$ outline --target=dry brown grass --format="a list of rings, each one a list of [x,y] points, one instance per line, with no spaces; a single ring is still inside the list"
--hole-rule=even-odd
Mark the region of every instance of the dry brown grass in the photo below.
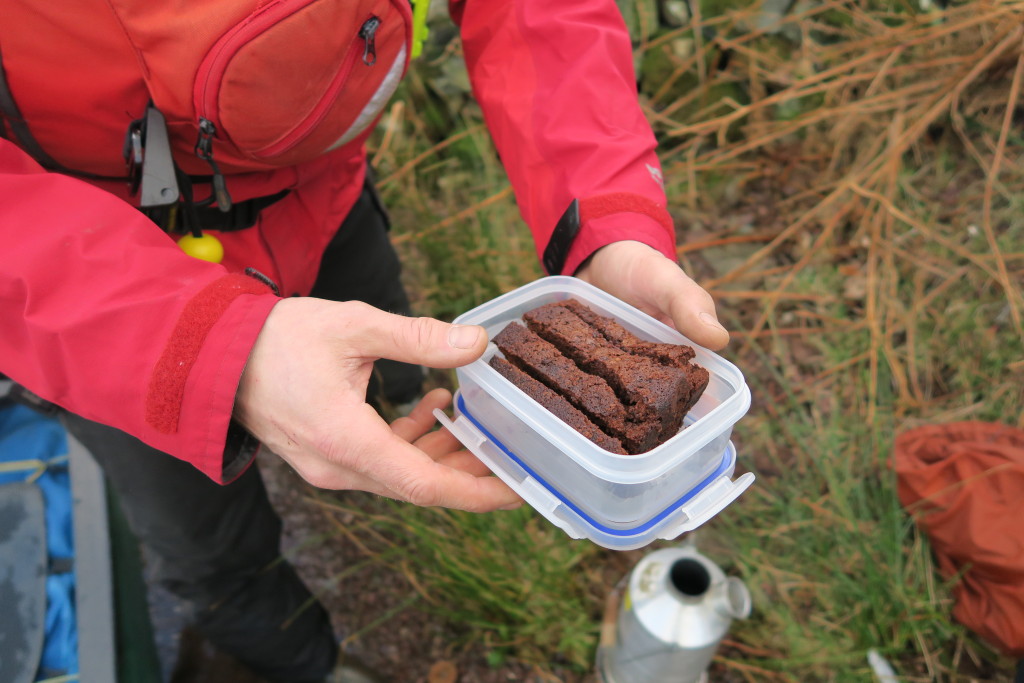
[[[678,251],[684,260],[707,249],[741,241],[764,244],[731,269],[706,280],[706,285],[728,305],[737,298],[758,299],[756,316],[742,328],[740,353],[763,334],[782,303],[805,297],[792,292],[793,285],[823,262],[847,262],[846,272],[863,280],[863,305],[853,323],[863,325],[872,335],[866,358],[870,379],[866,399],[869,421],[877,404],[880,363],[889,363],[902,407],[919,406],[930,400],[913,352],[903,353],[895,339],[914,334],[915,320],[939,299],[943,291],[966,278],[976,278],[978,289],[999,289],[1015,333],[1024,338],[1021,254],[1000,245],[997,236],[1020,224],[1017,212],[1024,171],[1019,159],[1020,145],[1007,142],[1019,129],[1018,107],[1024,63],[1024,2],[970,2],[943,13],[941,23],[931,14],[911,15],[861,9],[864,3],[828,2],[802,13],[798,23],[805,34],[818,28],[821,15],[841,10],[849,25],[830,28],[834,44],[807,42],[784,58],[755,48],[768,29],[743,32],[732,38],[736,26],[753,23],[753,10],[735,11],[716,19],[719,37],[696,45],[692,56],[678,65],[680,74],[712,61],[710,53],[733,52],[727,70],[708,74],[688,98],[710,103],[685,120],[672,118],[683,100],[657,107],[668,83],[650,97],[648,112],[664,137],[666,177],[685,179],[678,198],[686,216],[708,216],[721,208],[719,192],[704,192],[704,175],[729,176],[734,195],[753,188],[755,201],[771,202],[771,227],[751,234],[715,231],[693,243],[684,236]],[[706,98],[722,82],[739,83],[751,97],[747,104]],[[779,109],[788,103],[815,102],[795,117],[779,119]],[[941,211],[942,191],[956,194],[954,211]],[[900,289],[905,277],[915,278],[917,292],[909,296]],[[805,185],[795,192],[786,188],[789,175]],[[813,297],[801,313],[818,317]],[[952,149],[957,155],[954,168],[941,155]],[[984,248],[969,237],[977,230],[984,236]],[[843,330],[851,321],[831,321]]]
[[[759,475],[752,490],[699,533],[704,550],[745,579],[754,594],[755,616],[732,633],[715,670],[727,681],[870,681],[863,653],[872,646],[883,650],[905,681],[1004,681],[1009,663],[950,619],[950,585],[935,573],[927,544],[898,503],[888,462],[895,433],[914,425],[968,419],[997,420],[1024,427],[1024,112],[1019,99],[1024,70],[1024,1],[970,1],[941,12],[919,12],[915,1],[835,0],[802,4],[786,39],[757,23],[758,2],[703,0],[689,25],[637,39],[637,62],[662,61],[660,76],[642,79],[642,104],[660,139],[670,205],[678,222],[680,263],[714,294],[735,339],[724,354],[743,370],[755,396],[752,410],[734,431],[743,466]],[[436,96],[431,69],[458,51],[457,40],[435,50],[437,60],[421,63],[403,99],[392,107],[373,149],[420,313],[450,317],[540,275],[532,246],[478,115],[471,105]],[[507,634],[522,633],[520,605],[475,593],[476,579],[511,580],[498,574],[505,540],[525,554],[533,545],[564,553],[570,546],[557,530],[530,524],[527,535],[501,526],[502,543],[463,548],[471,533],[488,540],[499,528],[454,518],[451,538],[417,536],[404,571],[420,594],[457,594],[463,620],[481,604],[491,625],[507,620]],[[597,635],[577,613],[568,621],[560,597],[541,595],[529,628],[543,628],[547,641],[501,643],[499,625],[482,638],[506,655],[557,658],[559,637],[572,644],[577,667]],[[569,554],[586,572],[562,577],[531,567],[579,604],[599,611],[604,597],[592,576],[617,578],[634,555],[599,554],[575,545]],[[415,560],[435,553],[468,573],[448,576]],[[521,567],[516,579],[528,585],[535,577]],[[418,511],[402,508],[395,518],[416,517]],[[487,567],[485,578],[464,568]]]
[[[868,680],[859,649],[874,645],[886,649],[907,681],[1007,680],[1008,664],[949,620],[950,588],[934,575],[925,539],[901,519],[887,464],[895,432],[922,424],[975,418],[1024,426],[1024,181],[1021,86],[1024,75],[1024,2],[970,2],[941,13],[894,11],[879,2],[821,2],[794,20],[803,38],[799,46],[780,50],[770,27],[753,31],[757,6],[722,13],[703,22],[715,32],[693,42],[688,56],[672,55],[677,67],[644,101],[663,142],[662,160],[680,230],[679,259],[717,298],[720,313],[736,333],[728,355],[742,367],[754,389],[755,405],[735,436],[760,478],[758,491],[710,525],[708,544],[736,561],[761,588],[762,623],[740,627],[742,636],[723,664],[747,680]],[[673,40],[695,35],[686,27],[645,46],[668,52]],[[697,83],[674,100],[672,78],[687,79]]]

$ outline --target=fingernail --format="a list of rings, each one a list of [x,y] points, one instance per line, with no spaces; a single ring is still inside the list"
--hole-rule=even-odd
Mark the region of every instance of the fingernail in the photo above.
[[[706,325],[716,328],[724,332],[728,332],[715,317],[709,313],[705,312],[701,312],[698,316],[699,320]]]
[[[448,339],[450,346],[457,349],[470,349],[475,346],[482,330],[477,326],[469,326],[455,325],[450,328]]]
[[[509,511],[518,509],[523,506],[523,502],[519,502],[501,507],[500,510],[505,510]]]

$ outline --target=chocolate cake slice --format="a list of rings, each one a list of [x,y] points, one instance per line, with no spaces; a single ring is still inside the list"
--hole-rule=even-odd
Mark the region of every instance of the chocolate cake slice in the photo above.
[[[491,340],[506,358],[492,357],[491,366],[550,411],[592,441],[611,452],[637,454],[649,451],[677,433],[686,414],[698,400],[709,380],[708,372],[691,362],[695,352],[687,346],[652,342],[638,338],[612,319],[598,314],[578,301],[568,300],[534,308],[523,315],[525,326],[515,322],[509,324]]]
[[[694,358],[694,350],[689,346],[674,344],[651,342],[638,338],[613,319],[599,314],[577,300],[570,299],[550,305],[566,308],[574,313],[618,347],[631,353],[647,356],[655,359],[661,363],[682,369],[690,365],[689,361]]]
[[[659,431],[650,423],[637,423],[630,420],[625,407],[604,379],[584,371],[555,347],[518,323],[511,323],[492,339],[511,363],[561,395],[610,436],[619,440],[629,454],[644,452],[657,445]]]
[[[503,376],[560,419],[600,447],[617,454],[627,454],[620,441],[606,434],[583,414],[560,395],[513,365],[503,358],[497,355],[491,358],[489,364]]]
[[[584,370],[604,378],[624,403],[632,422],[657,422],[651,427],[660,432],[662,423],[672,425],[669,429],[676,432],[681,425],[681,404],[691,391],[686,373],[676,368],[662,365],[647,357],[631,354],[617,347],[568,308],[560,306],[544,306],[528,312],[523,317],[527,327],[552,344]]]
[[[566,308],[574,313],[616,346],[632,354],[641,355],[655,360],[661,364],[677,368],[686,373],[691,389],[683,405],[684,415],[695,405],[706,388],[710,378],[708,370],[691,362],[695,355],[694,350],[686,345],[652,342],[638,338],[613,319],[599,314],[577,300],[570,299],[547,305]]]
[[[557,392],[609,434],[617,436],[625,431],[627,418],[625,409],[611,388],[604,379],[584,372],[552,345],[517,323],[510,323],[491,340],[511,363]]]

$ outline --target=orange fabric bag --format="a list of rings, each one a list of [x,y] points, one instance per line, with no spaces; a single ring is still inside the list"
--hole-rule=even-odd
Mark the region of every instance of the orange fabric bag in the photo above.
[[[921,427],[900,435],[896,440],[894,464],[898,479],[898,494],[901,502],[930,539],[941,574],[948,578],[963,574],[953,591],[956,602],[952,616],[1010,657],[1024,657],[1024,431],[1007,426],[979,421]]]

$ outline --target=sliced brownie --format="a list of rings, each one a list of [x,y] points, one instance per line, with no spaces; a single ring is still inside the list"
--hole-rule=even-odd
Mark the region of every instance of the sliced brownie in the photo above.
[[[577,300],[569,299],[547,306],[560,307],[570,310],[617,347],[632,354],[646,356],[662,364],[677,368],[686,373],[690,388],[683,403],[683,414],[687,413],[697,402],[706,388],[710,378],[706,369],[691,362],[694,357],[694,350],[686,345],[652,342],[638,338],[613,319],[599,314]]]
[[[503,358],[496,355],[488,363],[503,376],[553,414],[600,447],[611,452],[625,455],[626,451],[619,440],[606,434],[583,414],[560,395],[513,365]]]
[[[601,378],[584,372],[552,345],[518,323],[510,323],[492,339],[507,360],[560,394],[608,433],[617,436],[625,430],[626,411],[607,382]]]
[[[618,347],[631,353],[650,357],[663,364],[681,368],[689,366],[689,362],[695,355],[693,349],[689,346],[665,343],[651,342],[638,338],[613,319],[599,314],[577,300],[570,299],[550,305],[566,308],[574,313]]]
[[[651,342],[638,338],[613,319],[600,315],[578,301],[568,300],[534,308],[523,315],[525,326],[515,322],[509,324],[492,339],[506,359],[494,356],[490,365],[558,417],[598,445],[615,453],[640,454],[653,449],[678,432],[685,416],[701,396],[709,380],[709,372],[691,362],[695,352],[688,346]]]
[[[691,388],[686,374],[677,368],[661,365],[649,358],[631,354],[615,346],[596,330],[567,308],[559,306],[544,306],[524,314],[523,318],[529,328],[569,357],[581,368],[605,379],[623,401],[632,422],[643,423],[660,435],[663,425],[670,425],[671,431],[677,431],[682,421],[681,404],[689,395]]]

